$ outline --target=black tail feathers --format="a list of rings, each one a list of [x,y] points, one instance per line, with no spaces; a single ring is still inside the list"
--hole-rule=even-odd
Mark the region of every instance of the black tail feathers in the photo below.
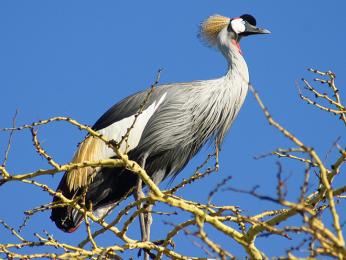
[[[115,203],[124,197],[129,195],[136,183],[137,179],[136,175],[127,170],[116,168],[104,168],[99,172],[98,172],[88,187],[86,191],[85,199],[83,204],[88,205],[92,205],[92,209],[94,213],[105,207]],[[56,195],[53,199],[54,207],[52,208],[51,219],[56,225],[62,231],[71,233],[77,229],[83,220],[83,215],[76,210],[69,206],[58,206],[61,201]],[[65,173],[57,189],[59,191],[68,199],[75,199],[82,196],[83,190],[79,190],[72,192],[69,189],[66,182],[66,178],[67,174]]]

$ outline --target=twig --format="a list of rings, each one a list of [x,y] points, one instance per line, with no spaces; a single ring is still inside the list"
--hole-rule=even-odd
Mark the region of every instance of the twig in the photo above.
[[[7,160],[8,160],[9,153],[11,146],[12,139],[14,132],[14,130],[11,130],[9,135],[7,147],[5,151],[4,159],[2,165],[3,168],[5,168]],[[18,108],[15,112],[15,113],[12,120],[12,127],[15,128],[16,126],[16,120],[18,113]],[[7,176],[5,171],[1,171],[1,173],[5,179]]]

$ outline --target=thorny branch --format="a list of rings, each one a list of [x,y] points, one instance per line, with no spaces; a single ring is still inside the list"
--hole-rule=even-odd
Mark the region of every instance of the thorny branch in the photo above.
[[[164,256],[173,259],[198,259],[198,256],[186,255],[178,248],[174,247],[175,242],[183,234],[196,238],[191,242],[198,247],[203,255],[223,259],[235,258],[230,246],[219,241],[218,236],[208,232],[211,228],[215,234],[226,236],[243,247],[246,254],[253,259],[263,259],[267,258],[264,252],[256,245],[256,241],[270,235],[278,235],[290,240],[293,234],[302,237],[300,242],[292,241],[292,245],[287,251],[287,258],[296,259],[295,253],[303,254],[307,257],[329,256],[338,259],[346,259],[346,250],[343,231],[342,211],[338,211],[337,203],[345,198],[346,183],[341,182],[337,188],[334,179],[343,174],[342,167],[346,160],[346,150],[339,145],[340,138],[332,145],[339,153],[337,159],[326,165],[327,157],[322,161],[322,155],[275,120],[263,103],[257,91],[251,85],[250,87],[268,122],[294,145],[290,148],[278,148],[274,151],[259,157],[276,156],[280,159],[294,160],[301,164],[301,173],[304,177],[296,201],[289,200],[287,196],[288,184],[283,172],[282,165],[278,162],[276,194],[272,195],[261,194],[256,186],[250,190],[229,187],[231,176],[222,179],[216,187],[212,187],[204,203],[192,201],[176,194],[183,189],[187,189],[197,181],[218,170],[218,152],[209,155],[190,178],[184,180],[169,190],[161,190],[152,180],[145,170],[138,164],[119,151],[120,144],[127,141],[136,120],[119,143],[107,139],[89,127],[68,117],[56,117],[17,127],[13,118],[13,127],[0,130],[10,132],[10,136],[3,163],[0,167],[0,188],[13,182],[19,182],[29,185],[34,189],[38,188],[50,196],[57,196],[60,200],[59,204],[47,203],[25,212],[27,218],[55,207],[70,205],[83,214],[85,224],[84,239],[75,245],[59,241],[47,232],[40,233],[31,229],[27,222],[16,229],[2,219],[0,223],[0,257],[24,259],[42,258],[61,259],[80,258],[103,259],[121,259],[124,252],[135,249],[142,249],[155,259],[160,259]],[[123,203],[117,203],[114,207],[117,214],[110,214],[110,210],[107,218],[98,218],[83,205],[78,204],[78,199],[70,200],[41,181],[37,177],[47,175],[55,175],[72,169],[90,167],[126,167],[139,177],[151,191],[138,200],[131,202],[124,198]],[[58,121],[63,121],[76,127],[101,140],[116,153],[118,158],[84,162],[77,164],[70,163],[62,164],[54,160],[54,156],[48,153],[41,145],[37,131],[42,127]],[[33,145],[39,155],[46,161],[50,168],[24,173],[10,172],[6,166],[13,132],[29,129],[32,137]],[[168,219],[178,213],[187,217],[178,224],[168,220],[160,224],[173,226],[170,230],[162,234],[160,240],[142,242],[139,237],[129,235],[129,231],[140,214],[147,209],[140,204],[151,204],[157,207],[163,204],[171,207],[175,213],[159,213]],[[327,79],[314,79],[328,88],[321,92],[303,78],[305,88],[315,99],[306,96],[299,87],[299,94],[302,100],[322,110],[335,115],[346,125],[346,111],[335,83],[335,73],[312,70],[309,71]],[[275,209],[264,210],[252,216],[245,215],[246,209],[229,205],[216,205],[211,203],[214,196],[222,192],[244,193],[260,200],[268,201],[276,205]],[[110,234],[115,238],[111,244],[105,245],[99,241],[99,236]],[[320,186],[314,187],[310,180],[316,176],[311,173],[316,173],[320,182]],[[287,224],[287,220],[297,216],[301,221],[296,222]],[[33,233],[32,238],[21,233],[23,228]],[[149,93],[146,101],[158,82],[159,74]],[[216,160],[213,166],[209,166],[212,158]],[[327,213],[332,217],[322,218]]]

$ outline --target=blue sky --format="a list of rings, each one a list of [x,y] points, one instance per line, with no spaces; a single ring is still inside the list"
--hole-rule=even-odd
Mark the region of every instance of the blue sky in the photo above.
[[[17,123],[22,124],[59,115],[72,117],[83,123],[91,125],[113,104],[130,94],[148,87],[154,81],[157,69],[162,68],[161,83],[188,81],[215,78],[223,75],[226,70],[226,62],[220,53],[201,44],[196,36],[199,22],[208,16],[217,13],[231,17],[251,12],[257,19],[258,26],[271,30],[271,35],[249,37],[240,43],[249,68],[251,80],[275,118],[309,145],[314,146],[319,153],[325,154],[338,136],[345,138],[344,127],[331,116],[316,110],[300,101],[294,83],[302,77],[312,78],[305,69],[311,67],[336,72],[338,85],[342,92],[346,83],[346,55],[345,46],[346,2],[334,1],[328,4],[324,1],[179,1],[0,1],[0,127],[10,126],[14,112],[18,109]],[[275,194],[276,159],[254,160],[253,156],[278,148],[292,145],[267,123],[250,92],[245,103],[223,146],[220,161],[220,172],[190,187],[181,193],[187,198],[205,201],[210,190],[227,175],[233,176],[230,186],[242,188],[250,188],[259,183],[262,193]],[[52,200],[49,196],[28,186],[10,183],[0,188],[1,218],[16,226],[21,224],[24,210]],[[39,134],[42,145],[60,162],[69,162],[77,144],[85,135],[69,126],[59,123],[40,129]],[[8,164],[9,171],[20,173],[47,166],[33,149],[29,132],[15,133]],[[276,206],[272,204],[263,203],[244,195],[224,192],[212,199],[217,204],[239,205],[250,215]],[[48,212],[32,217],[27,235],[47,229],[58,238],[74,243],[84,237],[84,229],[70,235],[58,231],[48,217]],[[298,164],[282,160],[285,174],[290,177],[288,182],[292,191],[291,197],[296,199],[297,181],[302,181],[303,171]],[[259,240],[258,245],[270,256],[284,254],[286,241],[280,238],[272,237]],[[210,150],[204,149],[185,169],[175,182],[189,176]],[[201,251],[187,244],[187,239],[177,243],[180,252],[201,255]],[[160,238],[160,230],[168,229],[159,218],[154,224],[154,238]],[[8,134],[0,133],[0,153],[4,152]],[[39,179],[57,187],[60,176]],[[243,256],[243,251],[235,247],[231,250],[238,256]],[[0,237],[6,236],[5,230],[0,228]],[[220,237],[221,243],[233,243]],[[138,230],[132,230],[135,237]],[[345,91],[341,97],[346,98]]]

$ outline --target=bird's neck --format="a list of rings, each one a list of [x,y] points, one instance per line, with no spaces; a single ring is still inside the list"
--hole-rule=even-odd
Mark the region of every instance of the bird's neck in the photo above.
[[[249,82],[249,74],[247,65],[243,56],[240,49],[239,45],[233,44],[229,48],[221,50],[221,51],[225,57],[228,63],[228,71],[225,77],[227,79],[233,80],[236,78],[241,81],[242,85],[245,84],[247,85]]]

